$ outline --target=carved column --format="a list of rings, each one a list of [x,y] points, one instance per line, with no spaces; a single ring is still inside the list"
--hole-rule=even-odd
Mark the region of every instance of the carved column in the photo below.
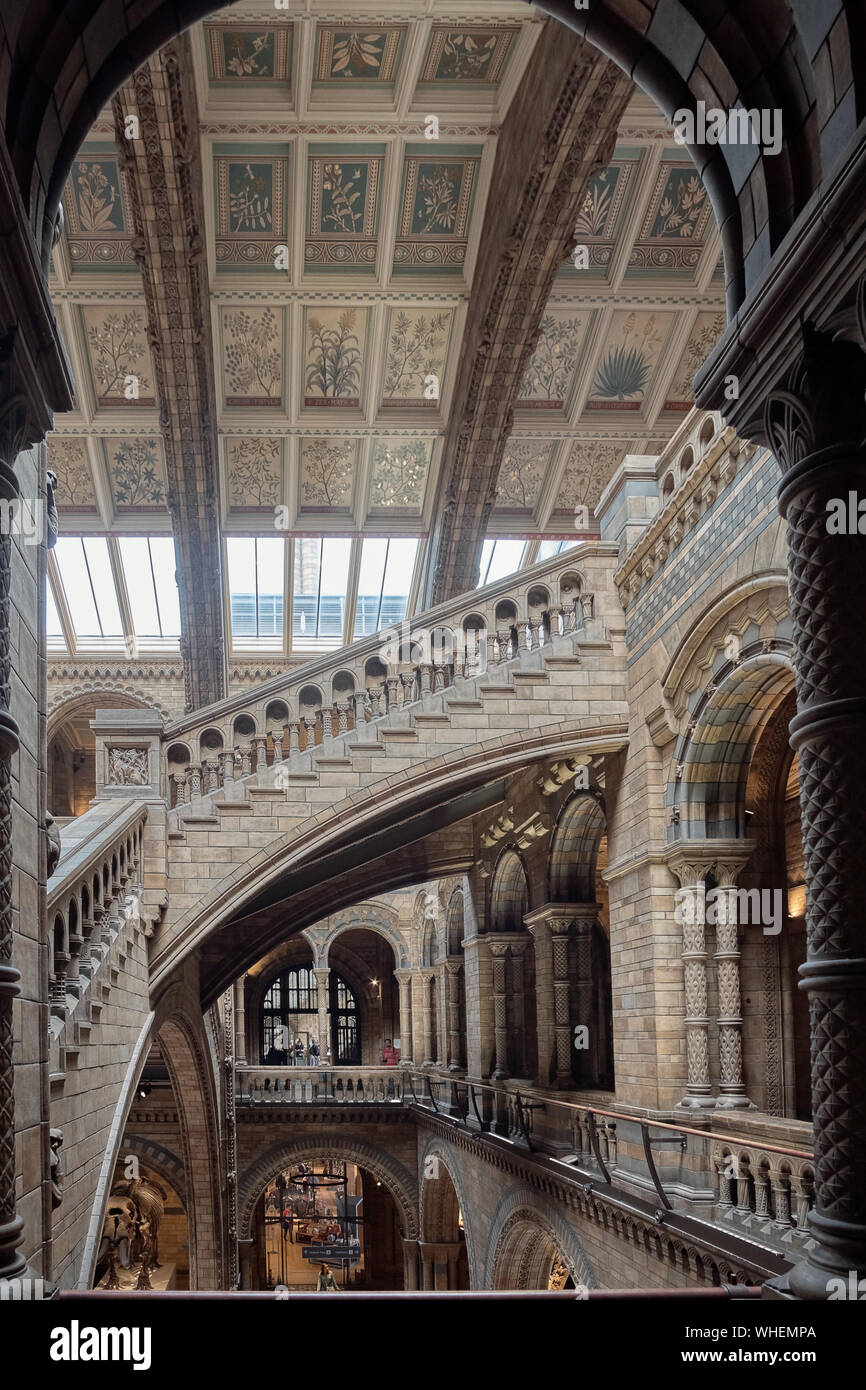
[[[429,1067],[434,1066],[432,1027],[432,1012],[431,989],[434,973],[433,969],[427,969],[419,972],[419,979],[421,987],[421,1010],[423,1041],[423,1057],[422,1066]]]
[[[536,1029],[538,1068],[537,1082],[541,1086],[548,1086],[551,1081],[555,1063],[554,1011],[552,973],[552,941],[546,918],[533,914],[524,919],[534,943],[535,961],[535,983]]]
[[[419,1272],[418,1268],[419,1258],[419,1244],[417,1240],[403,1238],[402,1243],[404,1262],[404,1290],[409,1291],[417,1291],[419,1286]]]
[[[680,881],[680,889],[676,896],[675,918],[682,928],[682,956],[684,970],[685,1024],[687,1063],[687,1079],[686,1094],[679,1103],[680,1107],[694,1109],[712,1109],[715,1105],[710,1079],[708,1031],[709,1025],[706,963],[707,957],[705,934],[705,877],[711,867],[701,858],[688,859],[675,854],[669,861],[669,866]]]
[[[235,1042],[235,1066],[246,1067],[245,1003],[244,992],[244,984],[245,976],[241,976],[235,983],[234,988]]]
[[[393,972],[399,986],[399,1033],[401,1045],[400,1052],[401,1062],[411,1064],[413,1059],[411,991],[412,973],[409,969],[398,969]]]
[[[330,967],[313,969],[317,988],[317,1017],[318,1039],[320,1051],[320,1066],[328,1065],[328,1048],[332,1049],[332,1064],[336,1059],[330,1034],[330,1017],[329,1010],[330,988]]]
[[[513,936],[510,942],[511,969],[512,1017],[512,1029],[514,1036],[513,1051],[516,1071],[519,1076],[526,1076],[526,1036],[525,1013],[524,954],[530,942],[530,938],[528,933]]]
[[[495,1043],[495,1066],[491,1076],[495,1080],[503,1080],[509,1077],[507,1051],[507,958],[509,943],[507,938],[488,935],[487,940],[492,960],[493,976],[494,1033]]]
[[[593,927],[598,915],[598,903],[573,904],[577,932],[576,945],[576,999],[577,1017],[574,1024],[585,1026],[588,1031],[588,1048],[578,1051],[580,1081],[585,1085],[598,1083],[599,1077],[599,1052],[598,1021],[595,1016],[593,968]]]
[[[747,860],[716,857],[717,892],[715,917],[716,945],[715,958],[717,969],[719,1009],[718,1030],[720,1092],[716,1105],[721,1110],[755,1108],[746,1093],[742,1056],[742,1036],[743,1022],[741,1010],[739,927],[738,921],[736,880]]]
[[[462,957],[450,957],[445,961],[448,992],[449,1051],[448,1067],[451,1072],[459,1072],[463,1070],[460,1025],[460,976],[463,966]]]
[[[568,933],[572,920],[571,916],[554,915],[549,917],[548,922],[552,938],[553,966],[554,1025],[556,1055],[556,1066],[555,1085],[561,1089],[569,1089],[572,1084],[571,1059],[571,1033],[568,968]]]
[[[814,1244],[805,1260],[792,1271],[789,1285],[800,1297],[827,1299],[829,1278],[866,1277],[866,940],[864,928],[862,868],[866,766],[866,662],[866,446],[866,277],[855,289],[853,312],[838,336],[804,331],[804,356],[782,390],[768,395],[764,429],[784,474],[778,499],[787,525],[790,601],[794,630],[797,714],[790,724],[792,746],[798,752],[807,897],[807,960],[799,971],[810,1000],[816,1199],[808,1227]],[[859,344],[839,340],[855,324]]]

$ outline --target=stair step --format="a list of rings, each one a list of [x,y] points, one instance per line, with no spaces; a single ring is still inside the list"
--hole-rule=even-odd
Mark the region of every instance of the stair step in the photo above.
[[[318,773],[314,772],[296,772],[288,774],[287,781],[287,785],[317,784],[319,780]]]
[[[52,1072],[49,1077],[50,1083],[53,1086],[65,1084],[66,1074],[65,1070],[60,1072]]]
[[[280,801],[285,799],[285,794],[282,788],[267,786],[262,787],[249,787],[248,794],[251,801]]]
[[[545,666],[554,669],[577,669],[581,667],[582,663],[579,656],[551,655],[545,658]]]
[[[510,695],[514,693],[514,688],[513,684],[486,684],[478,686],[479,692],[483,696]]]
[[[347,749],[351,752],[373,752],[378,750],[380,744],[377,730],[377,736],[375,740],[363,741],[357,741],[346,744]]]
[[[483,702],[479,699],[465,699],[456,698],[446,700],[446,708],[458,712],[483,710]]]
[[[414,723],[423,727],[440,727],[449,726],[451,721],[449,715],[445,713],[419,713],[414,716]]]
[[[535,684],[546,683],[550,683],[550,678],[546,671],[540,669],[535,671],[529,670],[514,671],[512,674],[512,680],[516,682],[523,682]]]
[[[418,733],[413,727],[396,727],[394,728],[382,728],[381,733],[383,741],[412,742],[418,742]]]
[[[183,818],[183,825],[187,828],[218,828],[220,824],[219,816],[193,816]],[[241,803],[229,803],[233,806]]]
[[[184,832],[179,830],[169,830],[167,837],[168,841],[172,843],[184,843],[186,839],[186,836]]]
[[[351,758],[339,756],[327,756],[315,758],[314,761],[316,768],[333,769],[351,769],[352,765]]]
[[[251,804],[245,799],[228,799],[218,801],[213,803],[216,810],[223,814],[248,815],[253,814]],[[258,789],[248,788],[247,791],[251,792]]]

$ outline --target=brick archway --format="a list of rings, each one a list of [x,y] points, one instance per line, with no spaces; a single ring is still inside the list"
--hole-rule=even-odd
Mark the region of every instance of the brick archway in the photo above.
[[[254,1208],[268,1183],[289,1164],[321,1158],[334,1158],[353,1163],[371,1173],[386,1186],[397,1206],[401,1218],[404,1239],[417,1240],[419,1234],[417,1181],[405,1166],[384,1150],[363,1140],[329,1136],[319,1139],[307,1138],[275,1144],[262,1155],[240,1176],[238,1184],[238,1236],[240,1240],[249,1240]]]

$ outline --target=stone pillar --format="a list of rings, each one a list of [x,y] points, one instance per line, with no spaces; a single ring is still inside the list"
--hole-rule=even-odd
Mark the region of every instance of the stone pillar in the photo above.
[[[507,959],[509,944],[507,937],[488,934],[487,939],[493,966],[493,994],[494,1016],[495,1062],[492,1079],[503,1080],[509,1077],[507,1050]]]
[[[235,1053],[235,1066],[245,1067],[247,1065],[246,1058],[245,1007],[244,986],[245,976],[241,976],[235,983],[234,988]]]
[[[446,958],[446,977],[448,991],[449,1053],[448,1065],[451,1072],[462,1072],[462,1051],[460,1029],[460,997],[459,990],[460,976],[463,966],[462,958],[458,956]]]
[[[330,967],[313,969],[317,987],[317,1034],[320,1051],[320,1066],[328,1066],[328,1048],[334,1046],[330,1033],[330,1016],[329,1012],[330,986]],[[336,1059],[332,1051],[332,1062]]]
[[[588,1049],[578,1051],[580,1081],[585,1085],[596,1085],[599,1079],[599,1051],[598,1022],[595,1009],[593,967],[593,928],[598,916],[598,903],[572,905],[577,930],[576,949],[576,1018],[573,1026],[582,1025],[588,1029]]]
[[[569,1089],[572,1084],[571,1059],[571,1030],[568,969],[568,932],[573,919],[570,915],[553,914],[547,919],[552,938],[553,972],[554,1023],[556,1066],[555,1085],[561,1089]]]
[[[790,723],[791,744],[798,753],[807,898],[807,960],[800,968],[801,985],[810,999],[816,1203],[808,1224],[812,1245],[805,1260],[790,1273],[790,1287],[799,1297],[827,1299],[830,1278],[866,1278],[866,937],[864,933],[862,858],[863,797],[866,784],[866,544],[862,511],[866,477],[866,276],[853,287],[852,325],[857,345],[833,328],[832,336],[804,328],[804,354],[780,390],[767,396],[764,431],[784,474],[778,502],[787,524],[789,596],[793,621],[797,714]]]
[[[716,896],[716,952],[719,1009],[718,1030],[720,1093],[715,1106],[721,1110],[755,1108],[746,1093],[743,1071],[742,1048],[743,1021],[741,1012],[740,959],[736,880],[748,859],[717,856],[715,872],[718,886]]]
[[[689,859],[685,850],[672,855],[668,860],[669,866],[680,881],[680,889],[676,895],[675,918],[682,927],[682,957],[684,969],[685,1033],[687,1060],[687,1077],[686,1094],[677,1106],[692,1109],[712,1109],[715,1105],[710,1079],[708,1032],[709,1025],[706,962],[705,922],[706,906],[704,880],[711,866],[700,856]]]
[[[526,1030],[525,1015],[524,954],[531,939],[528,933],[521,933],[513,936],[510,942],[511,963],[512,1029],[516,1036],[513,1051],[517,1075],[524,1077],[526,1073]]]
[[[546,919],[533,915],[524,919],[534,942],[535,967],[536,1032],[538,1067],[537,1084],[546,1087],[550,1084],[555,1064],[554,1005],[552,963],[552,939]]]
[[[415,1240],[403,1238],[402,1242],[404,1265],[404,1291],[416,1291],[419,1287],[419,1243]]]
[[[444,1070],[448,1065],[448,979],[445,961],[441,960],[437,964],[435,971],[437,1011],[436,1024],[436,1066]]]
[[[432,1291],[434,1287],[434,1270],[433,1247],[428,1243],[418,1241],[418,1247],[421,1259],[421,1287],[423,1291]]]
[[[411,1064],[413,1059],[411,991],[412,972],[407,969],[399,969],[394,971],[394,976],[398,983],[399,991],[399,1020],[401,1047],[401,1062]]]
[[[422,1066],[430,1067],[434,1065],[433,1053],[431,988],[434,975],[434,971],[429,969],[419,971],[419,980],[421,987],[421,1011],[423,1038],[423,1055]]]

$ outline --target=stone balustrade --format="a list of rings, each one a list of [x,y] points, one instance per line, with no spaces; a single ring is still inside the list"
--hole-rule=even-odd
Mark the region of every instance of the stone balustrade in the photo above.
[[[270,680],[168,724],[162,736],[163,790],[170,807],[186,806],[205,796],[222,792],[230,800],[234,783],[316,748],[323,757],[342,738],[364,740],[364,725],[421,705],[427,698],[503,667],[523,654],[532,653],[578,631],[594,632],[597,589],[614,598],[610,578],[616,557],[615,547],[583,542],[563,554],[445,604],[338,651],[311,660]]]
[[[264,1066],[235,1068],[236,1104],[241,1106],[260,1105],[330,1105],[402,1104],[404,1100],[403,1073],[397,1067],[293,1067]]]

